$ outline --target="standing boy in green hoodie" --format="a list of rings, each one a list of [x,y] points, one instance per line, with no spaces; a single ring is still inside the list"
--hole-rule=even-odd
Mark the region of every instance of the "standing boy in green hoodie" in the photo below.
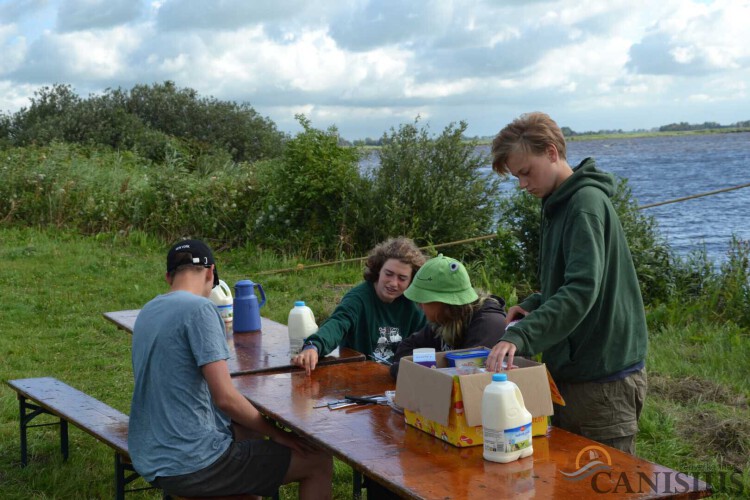
[[[630,453],[635,453],[635,437],[646,391],[645,361],[647,349],[647,330],[644,308],[632,257],[618,216],[609,198],[615,193],[613,175],[598,170],[590,157],[573,169],[566,159],[566,144],[560,128],[547,114],[537,112],[522,115],[499,132],[492,143],[493,169],[501,175],[510,174],[518,178],[520,187],[542,200],[539,275],[541,290],[508,311],[506,322],[521,321],[507,327],[504,337],[493,349],[487,360],[488,368],[499,372],[504,357],[510,367],[515,354],[530,355],[540,352],[567,405],[555,406],[554,425]]]

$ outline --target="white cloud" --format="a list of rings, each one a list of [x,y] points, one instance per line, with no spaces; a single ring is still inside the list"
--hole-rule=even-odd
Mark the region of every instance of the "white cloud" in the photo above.
[[[0,25],[0,53],[2,53],[2,58],[0,58],[0,78],[13,70],[23,63],[26,49],[26,41],[24,37],[18,36],[18,32],[15,25],[8,25],[4,26]]]
[[[26,52],[24,65],[17,68],[14,74],[14,79],[37,83],[61,83],[103,81],[120,78],[129,68],[125,60],[129,51],[133,49],[137,43],[133,36],[133,31],[126,27],[119,27],[104,32],[94,31],[60,34],[46,34],[32,43]]]
[[[748,66],[750,59],[750,32],[747,28],[745,20],[750,16],[750,2],[719,1],[709,4],[696,4],[686,3],[672,15],[661,18],[639,43],[635,44],[633,50],[633,68],[648,73],[681,74],[691,75],[706,74],[718,70],[733,70]]]
[[[575,129],[576,116],[588,123],[600,116],[603,128],[635,128],[672,122],[668,114],[696,103],[721,102],[724,110],[734,110],[736,121],[750,119],[746,81],[750,81],[750,32],[743,23],[750,13],[748,1],[628,0],[558,0],[503,2],[475,0],[416,1],[384,0],[345,0],[334,2],[279,0],[272,2],[173,0],[29,0],[0,4],[0,78],[31,95],[35,87],[56,82],[67,83],[83,95],[106,88],[173,80],[178,86],[194,88],[202,95],[249,103],[285,130],[296,130],[294,114],[301,111],[326,125],[336,124],[345,136],[376,135],[417,115],[435,121],[434,129],[451,121],[466,120],[474,133],[495,132],[493,123],[514,118],[505,115],[538,109],[560,112]],[[715,120],[711,106],[695,106],[696,122]],[[15,96],[4,101],[10,110],[19,108]]]
[[[26,84],[20,85],[14,82],[7,80],[0,80],[0,114],[13,110],[17,110],[29,105],[29,97],[33,96],[34,92],[38,88],[36,85]]]

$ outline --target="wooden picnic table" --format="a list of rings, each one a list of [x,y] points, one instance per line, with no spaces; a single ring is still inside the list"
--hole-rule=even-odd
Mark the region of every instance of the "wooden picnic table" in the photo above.
[[[263,413],[315,443],[352,467],[402,497],[434,499],[513,498],[603,498],[602,493],[621,497],[627,493],[625,483],[629,484],[634,498],[699,498],[711,495],[710,486],[684,474],[554,427],[548,436],[533,439],[534,455],[505,465],[483,460],[483,446],[457,448],[405,423],[403,415],[384,405],[364,405],[334,410],[313,407],[351,395],[381,394],[396,387],[386,367],[371,361],[318,367],[310,376],[297,372],[235,377],[233,381],[238,390]],[[608,467],[589,477],[582,474],[571,478],[562,473],[575,474],[587,462],[592,452],[601,457]]]
[[[291,364],[291,353],[289,343],[287,326],[269,319],[261,317],[261,332],[234,334],[231,329],[231,324],[227,324],[227,338],[230,354],[230,358],[227,362],[231,376],[277,371],[287,371],[297,368]],[[341,347],[339,351],[320,358],[318,365],[325,365],[365,361],[365,355],[352,349]],[[122,329],[132,334],[135,321],[140,310],[124,310],[104,313],[104,317]]]

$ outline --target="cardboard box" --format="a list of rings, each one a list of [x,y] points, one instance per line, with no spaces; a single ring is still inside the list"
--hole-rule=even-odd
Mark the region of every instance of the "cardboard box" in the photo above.
[[[395,401],[400,406],[404,408],[407,423],[458,447],[483,445],[481,404],[484,389],[491,381],[492,373],[480,373],[468,375],[453,375],[413,363],[411,357],[403,357],[400,362]],[[532,434],[536,436],[548,434],[549,418],[553,413],[552,394],[557,390],[547,372],[546,366],[524,358],[515,357],[514,363],[518,368],[507,371],[508,379],[516,384],[522,392],[525,406],[532,415]],[[436,367],[441,368],[448,367],[444,352],[436,353]]]

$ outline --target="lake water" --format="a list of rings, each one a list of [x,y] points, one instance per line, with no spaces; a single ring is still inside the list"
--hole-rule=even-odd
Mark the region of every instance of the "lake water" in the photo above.
[[[665,201],[738,185],[750,183],[750,133],[732,133],[683,136],[635,138],[628,139],[575,141],[568,142],[568,161],[572,167],[588,156],[594,157],[599,168],[626,179],[639,206]],[[750,225],[748,217],[750,202],[750,187],[737,190],[657,207],[644,209],[644,213],[654,216],[661,233],[678,254],[684,255],[705,245],[709,257],[716,262],[724,260],[733,234],[744,240],[750,240]],[[517,181],[511,178],[504,183],[506,190],[517,186]],[[489,146],[482,146],[480,150],[489,153]]]

